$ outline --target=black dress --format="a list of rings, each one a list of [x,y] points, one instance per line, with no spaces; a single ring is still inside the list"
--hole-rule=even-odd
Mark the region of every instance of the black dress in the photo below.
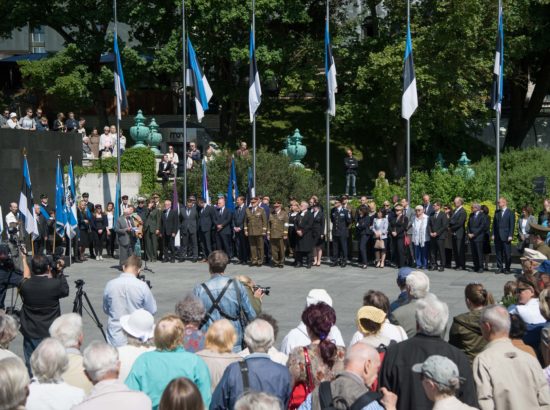
[[[295,252],[296,244],[296,223],[299,213],[293,214],[294,213],[289,213],[288,230],[288,240],[289,248],[293,251],[291,252]]]
[[[313,219],[312,234],[314,246],[319,247],[323,246],[324,241],[321,236],[324,235],[325,220],[323,211],[319,210],[316,215],[312,211]]]
[[[79,246],[85,248],[89,246],[90,242],[90,224],[86,224],[85,220],[89,222],[88,216],[87,218],[86,214],[87,210],[83,211],[77,208],[77,214],[79,233],[78,231],[79,239]]]
[[[490,234],[490,232],[491,220],[489,215],[487,215],[488,223],[486,232],[484,233],[483,246],[483,253],[484,255],[491,254]]]
[[[395,260],[399,268],[405,265],[405,250],[404,237],[407,229],[408,223],[408,219],[405,215],[401,215],[390,222],[390,230],[388,236],[392,235],[391,236],[392,240],[392,249],[396,256]],[[392,232],[396,232],[396,236],[393,236]]]

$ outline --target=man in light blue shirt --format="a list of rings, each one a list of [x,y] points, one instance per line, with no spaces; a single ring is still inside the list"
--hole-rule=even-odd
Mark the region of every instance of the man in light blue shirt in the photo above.
[[[126,337],[120,325],[119,320],[121,316],[128,315],[140,308],[144,309],[152,314],[156,314],[157,305],[152,293],[147,284],[143,281],[137,278],[141,270],[141,260],[138,256],[132,255],[127,259],[123,269],[123,273],[117,278],[110,280],[105,287],[103,299],[103,310],[108,316],[108,323],[106,335],[108,343],[116,347],[124,346],[127,342]]]

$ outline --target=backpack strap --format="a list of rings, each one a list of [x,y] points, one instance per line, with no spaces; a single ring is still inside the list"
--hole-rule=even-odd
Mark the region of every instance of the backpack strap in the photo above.
[[[352,410],[361,410],[372,402],[377,401],[383,396],[380,393],[372,391],[368,391],[370,392],[365,393],[353,402],[349,409]]]
[[[330,408],[332,405],[333,400],[332,395],[331,389],[329,381],[325,381],[320,383],[319,388],[319,393],[320,407],[321,409]]]
[[[200,284],[205,291],[212,303],[211,307],[209,309],[206,313],[199,326],[200,330],[208,321],[208,320],[212,319],[211,315],[216,309],[220,314],[221,316],[229,320],[233,321],[238,320],[238,317],[233,317],[225,313],[219,306],[219,304],[230,285],[233,280],[229,279],[225,286],[215,299],[210,290],[205,283]]]
[[[239,363],[241,374],[243,385],[243,393],[245,394],[250,390],[249,375],[249,370],[247,365],[246,360],[242,359],[244,360],[239,361]]]

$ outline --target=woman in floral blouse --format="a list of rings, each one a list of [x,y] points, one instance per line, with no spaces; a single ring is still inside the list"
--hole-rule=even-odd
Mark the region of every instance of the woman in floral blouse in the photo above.
[[[344,370],[344,365],[345,349],[342,347],[337,347],[333,341],[327,338],[332,326],[336,323],[336,315],[334,309],[325,303],[319,303],[310,306],[305,309],[302,314],[302,321],[306,326],[308,334],[311,340],[311,344],[305,348],[309,357],[311,365],[311,373],[313,380],[308,380],[305,355],[303,347],[297,347],[289,354],[288,366],[293,379],[293,384],[304,383],[313,387],[317,387],[321,382],[333,380],[337,373]]]

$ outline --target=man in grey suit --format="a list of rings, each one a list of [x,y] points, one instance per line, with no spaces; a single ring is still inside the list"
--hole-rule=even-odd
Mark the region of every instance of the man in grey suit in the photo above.
[[[190,249],[192,254],[192,262],[197,262],[198,254],[198,240],[197,236],[198,222],[198,213],[197,208],[194,204],[193,200],[191,198],[187,200],[186,207],[180,211],[180,232],[182,236],[182,245],[180,249],[180,253],[179,262],[184,262],[185,258],[189,255]]]
[[[117,236],[119,247],[119,265],[121,270],[129,256],[133,255],[133,248],[136,240],[135,225],[132,216],[134,209],[133,205],[128,205],[128,207],[124,209],[124,214],[119,217],[116,223],[115,229]]]
[[[430,249],[431,251],[431,262],[429,270],[434,270],[439,269],[439,271],[443,271],[446,265],[445,242],[447,237],[448,223],[448,219],[444,212],[441,209],[441,205],[440,201],[436,201],[433,205],[434,213],[429,218]],[[438,255],[441,262],[438,269]]]

